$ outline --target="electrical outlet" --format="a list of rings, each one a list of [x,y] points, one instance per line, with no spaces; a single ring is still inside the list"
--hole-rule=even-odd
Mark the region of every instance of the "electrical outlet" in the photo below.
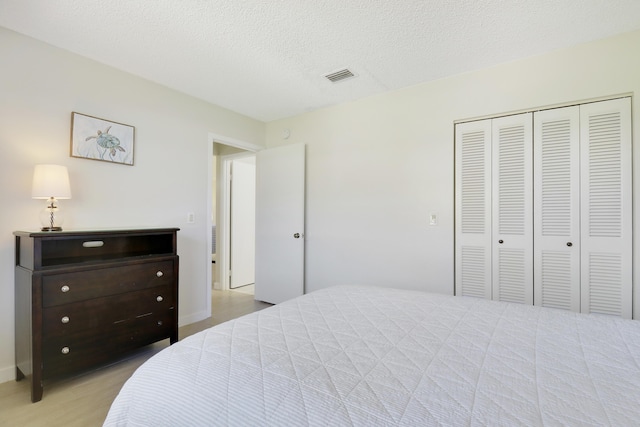
[[[187,223],[194,223],[195,221],[195,216],[193,212],[188,212],[187,215]]]

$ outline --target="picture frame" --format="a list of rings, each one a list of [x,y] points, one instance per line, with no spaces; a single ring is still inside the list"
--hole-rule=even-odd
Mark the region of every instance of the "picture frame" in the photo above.
[[[133,166],[134,160],[135,128],[132,126],[75,112],[71,114],[71,137],[70,156],[74,157]]]

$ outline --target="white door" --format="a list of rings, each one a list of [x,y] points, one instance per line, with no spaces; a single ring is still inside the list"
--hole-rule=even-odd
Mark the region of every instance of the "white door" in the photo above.
[[[229,288],[235,288],[252,284],[255,280],[255,181],[256,177],[255,156],[248,157],[231,161],[230,204],[230,277]]]
[[[580,312],[580,259],[581,249],[580,226],[580,106],[567,107],[536,112],[534,118],[534,305],[570,310]]]
[[[305,147],[302,143],[258,151],[256,161],[256,264],[255,299],[276,304],[304,294],[304,264],[305,200]]]
[[[532,185],[532,112],[492,120],[492,246],[493,250],[492,287],[492,299],[496,300],[529,304],[533,304],[533,215]]]
[[[581,159],[581,226],[582,232],[581,277],[582,283],[581,312],[613,314],[631,319],[632,311],[632,246],[631,109],[631,98],[612,100],[580,105]]]
[[[455,179],[456,185],[455,240],[455,295],[491,299],[491,119],[457,124],[455,128]]]

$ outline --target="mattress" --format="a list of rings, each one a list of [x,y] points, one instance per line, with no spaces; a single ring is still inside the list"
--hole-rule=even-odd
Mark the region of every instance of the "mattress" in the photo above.
[[[108,426],[317,425],[391,426],[396,425],[526,425],[626,426],[640,423],[640,322],[523,305],[402,290],[360,286],[342,286],[321,290],[205,330],[168,347],[147,361],[128,380],[113,403],[104,425]]]

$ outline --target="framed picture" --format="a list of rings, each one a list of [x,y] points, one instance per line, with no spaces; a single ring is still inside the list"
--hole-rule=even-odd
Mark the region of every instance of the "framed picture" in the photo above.
[[[135,127],[74,112],[72,112],[71,127],[71,157],[75,157],[129,165],[133,165],[134,159],[134,139]]]

